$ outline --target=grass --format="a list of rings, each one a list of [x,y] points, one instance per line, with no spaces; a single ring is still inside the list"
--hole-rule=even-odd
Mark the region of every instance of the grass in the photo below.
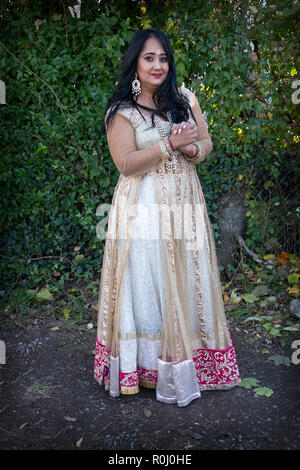
[[[35,380],[33,384],[28,388],[25,394],[27,398],[33,399],[34,398],[39,398],[37,397],[41,396],[44,398],[49,398],[51,397],[51,393],[49,394],[51,388],[55,387],[48,384],[50,383],[41,383],[37,380]]]

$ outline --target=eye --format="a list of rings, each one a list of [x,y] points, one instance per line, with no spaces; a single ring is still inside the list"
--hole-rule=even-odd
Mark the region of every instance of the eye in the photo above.
[[[153,60],[151,56],[147,56],[146,58],[145,56],[145,60],[149,61],[150,59],[150,61]]]
[[[167,57],[162,57],[164,58],[161,58],[162,63],[163,62],[167,62],[168,61]]]

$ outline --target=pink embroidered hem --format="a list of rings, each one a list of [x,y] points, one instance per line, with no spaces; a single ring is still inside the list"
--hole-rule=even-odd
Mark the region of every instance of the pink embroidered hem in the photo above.
[[[210,390],[224,390],[229,389],[237,385],[241,382],[234,346],[232,345],[225,350],[203,349],[197,349],[193,351],[193,359],[195,366],[199,391]],[[149,388],[156,388],[158,377],[158,370],[149,370],[138,366],[137,370],[129,372],[119,371],[120,389],[120,393],[125,394],[139,393],[139,386],[143,386]],[[101,386],[104,381],[105,390],[110,390],[110,350],[106,350],[105,346],[96,339],[94,370],[94,376],[96,380]]]

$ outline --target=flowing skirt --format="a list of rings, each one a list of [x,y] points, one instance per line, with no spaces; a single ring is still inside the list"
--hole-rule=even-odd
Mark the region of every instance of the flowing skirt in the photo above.
[[[138,393],[141,386],[155,389],[156,399],[165,403],[175,403],[179,406],[185,406],[202,395],[200,391],[214,389],[226,390],[241,383],[234,347],[226,321],[214,239],[199,178],[194,165],[187,162],[181,165],[180,172],[153,170],[139,177],[125,177],[121,174],[116,186],[109,215],[99,290],[98,313],[98,324],[95,353],[94,378],[114,397],[124,394]]]

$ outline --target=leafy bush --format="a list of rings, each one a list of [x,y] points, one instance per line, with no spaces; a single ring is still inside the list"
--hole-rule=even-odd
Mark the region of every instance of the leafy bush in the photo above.
[[[133,35],[142,27],[154,26],[162,29],[168,34],[176,56],[178,80],[194,90],[205,113],[214,145],[213,151],[204,165],[197,167],[218,240],[217,220],[218,202],[223,194],[234,189],[244,194],[248,220],[247,245],[258,252],[266,253],[265,243],[271,237],[276,237],[282,250],[293,252],[297,250],[297,228],[299,213],[296,202],[299,149],[299,126],[296,122],[296,105],[292,101],[292,82],[298,75],[293,42],[293,20],[299,8],[296,4],[286,12],[281,1],[276,2],[277,11],[283,12],[277,24],[270,5],[245,11],[239,2],[133,2],[98,2],[90,0],[83,2],[80,19],[70,17],[67,7],[73,2],[52,2],[51,10],[44,11],[43,2],[35,2],[33,7],[26,1],[9,2],[2,12],[1,54],[2,58],[1,79],[6,83],[6,105],[1,105],[1,183],[2,199],[1,226],[2,236],[1,275],[2,295],[19,284],[31,288],[53,285],[63,290],[66,281],[99,279],[104,242],[96,236],[96,209],[100,203],[110,203],[119,174],[109,154],[105,135],[99,133],[107,101],[113,91],[122,57]],[[261,29],[259,15],[265,19],[265,28]],[[250,40],[257,50],[252,50]]]

